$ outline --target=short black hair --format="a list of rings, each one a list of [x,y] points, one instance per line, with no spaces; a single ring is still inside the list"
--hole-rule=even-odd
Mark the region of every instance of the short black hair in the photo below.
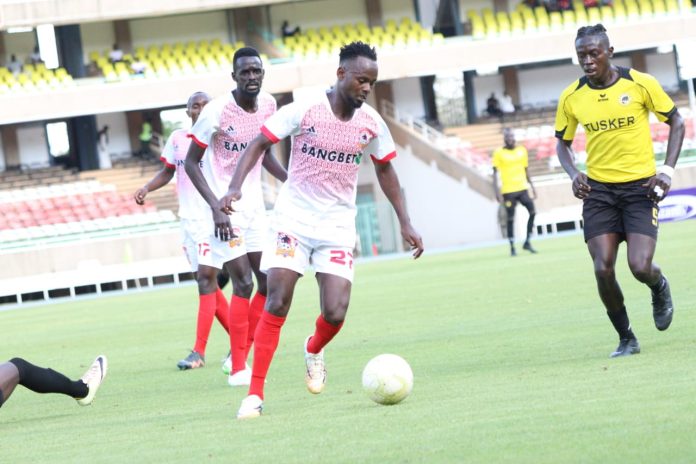
[[[356,58],[361,56],[369,59],[373,61],[377,61],[377,56],[375,48],[361,41],[356,41],[343,46],[340,50],[339,57],[339,63],[342,63],[347,60]]]
[[[600,38],[604,38],[608,40],[607,29],[600,23],[590,26],[584,26],[578,29],[576,37],[576,41],[577,40],[584,37],[593,36],[599,36]]]
[[[209,102],[210,98],[209,94],[203,91],[195,91],[189,98],[187,102],[187,109],[190,110],[192,106],[195,99],[199,97],[203,97],[207,99]]]
[[[245,57],[258,57],[260,60],[260,54],[255,48],[251,47],[243,47],[237,50],[236,50],[233,56],[233,67],[236,67],[236,63],[238,59]]]

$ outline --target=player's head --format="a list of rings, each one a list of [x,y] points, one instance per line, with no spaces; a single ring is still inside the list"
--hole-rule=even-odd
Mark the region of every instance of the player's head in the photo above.
[[[206,92],[199,91],[192,94],[189,98],[187,104],[187,108],[186,113],[191,119],[193,124],[195,124],[204,106],[210,101],[210,97]]]
[[[607,73],[610,68],[610,60],[613,56],[613,49],[610,45],[606,30],[602,24],[578,28],[575,44],[576,51],[579,63],[588,78],[593,79],[601,79]]]
[[[265,72],[263,68],[263,64],[258,51],[251,47],[244,47],[237,50],[233,57],[233,68],[232,77],[237,85],[237,91],[250,97],[254,97],[258,95],[261,89],[262,84]]]
[[[375,49],[367,44],[359,41],[345,45],[341,48],[339,56],[339,66],[337,72],[337,81],[336,88],[340,95],[354,108],[359,108],[366,100],[373,87],[377,80],[378,73],[377,58]]]
[[[504,142],[507,149],[508,148],[512,148],[515,146],[516,142],[514,132],[511,128],[507,127],[503,129]]]

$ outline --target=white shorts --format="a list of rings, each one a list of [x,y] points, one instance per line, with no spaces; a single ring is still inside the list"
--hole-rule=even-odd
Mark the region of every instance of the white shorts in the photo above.
[[[268,238],[268,220],[265,211],[245,215],[237,212],[231,216],[232,229],[236,237],[229,241],[222,241],[215,236],[214,224],[212,219],[182,219],[182,227],[190,238],[185,237],[184,246],[191,265],[196,264],[196,268],[201,265],[222,269],[224,264],[250,252],[261,252]],[[192,253],[195,257],[191,257]]]
[[[191,268],[191,272],[197,272],[198,268],[197,246],[192,233],[189,229],[191,226],[191,220],[181,219],[180,223],[181,229],[182,248]]]
[[[303,275],[309,264],[318,272],[340,276],[352,282],[354,277],[353,258],[353,253],[355,246],[356,232],[353,224],[348,227],[342,224],[324,224],[314,227],[297,222],[290,218],[278,215],[273,219],[271,229],[271,239],[263,251],[260,268],[264,272],[272,268],[280,268],[289,269]]]

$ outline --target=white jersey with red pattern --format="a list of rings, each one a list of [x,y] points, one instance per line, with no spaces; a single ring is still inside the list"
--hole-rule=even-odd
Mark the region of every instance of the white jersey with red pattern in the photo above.
[[[200,217],[202,213],[208,211],[200,206],[207,206],[185,171],[184,165],[186,157],[191,140],[188,136],[188,131],[183,129],[178,129],[172,132],[166,143],[161,156],[161,161],[167,166],[176,170],[176,189],[178,197],[179,207],[178,217],[190,219]]]
[[[350,121],[345,122],[338,119],[332,111],[327,95],[323,93],[316,97],[303,101],[297,101],[283,107],[264,124],[261,131],[274,143],[290,135],[294,136],[288,170],[288,178],[281,188],[275,204],[275,211],[306,224],[316,224],[325,220],[344,225],[353,223],[356,212],[356,199],[358,172],[366,154],[376,162],[387,162],[396,156],[394,141],[384,121],[374,109],[365,104],[356,110]]]
[[[276,100],[267,92],[260,92],[257,98],[257,112],[249,113],[239,106],[231,92],[228,95],[214,99],[206,105],[190,132],[193,141],[206,150],[202,159],[202,168],[204,176],[212,192],[219,198],[226,194],[233,174],[239,159],[248,145],[258,134],[265,120],[276,111]],[[262,159],[259,160],[247,177],[242,187],[243,198],[235,206],[240,211],[265,210],[263,199],[261,179]]]

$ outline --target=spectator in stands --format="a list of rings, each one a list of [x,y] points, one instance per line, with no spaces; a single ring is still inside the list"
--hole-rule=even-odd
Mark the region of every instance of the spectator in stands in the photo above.
[[[614,53],[604,26],[598,24],[579,28],[574,42],[577,58],[584,75],[566,87],[559,98],[555,125],[558,159],[572,181],[572,192],[576,198],[583,200],[584,237],[592,260],[599,295],[609,318],[620,339],[619,345],[610,357],[627,356],[640,353],[640,346],[629,321],[622,291],[617,280],[615,267],[620,243],[626,240],[628,265],[633,276],[651,290],[653,317],[656,328],[661,331],[666,330],[672,322],[673,308],[670,286],[661,269],[653,261],[658,235],[658,204],[668,194],[685,134],[684,121],[672,100],[653,76],[628,68],[619,67],[611,63]],[[652,115],[670,126],[664,163],[656,169],[650,121]],[[583,127],[587,140],[587,174],[575,166],[572,143],[578,127]]]
[[[43,62],[41,58],[39,46],[38,48],[38,44],[37,46],[35,46],[32,52],[29,56],[29,60],[30,64],[35,64]]]
[[[72,397],[81,405],[85,406],[91,404],[107,372],[107,358],[102,355],[96,358],[89,368],[79,380],[72,380],[61,373],[49,368],[42,368],[34,365],[21,358],[14,358],[0,365],[0,407],[7,401],[17,385],[21,385],[37,393],[59,393]]]
[[[517,146],[513,131],[509,128],[504,128],[504,147],[497,149],[493,154],[492,160],[493,170],[493,184],[496,200],[505,206],[507,218],[507,235],[510,245],[510,256],[516,256],[516,251],[514,243],[514,216],[518,201],[527,209],[529,216],[527,223],[527,233],[523,248],[531,253],[536,253],[530,242],[535,216],[535,206],[532,199],[536,197],[536,192],[528,171],[528,154],[525,146]],[[501,187],[498,186],[498,170],[501,175]],[[528,194],[530,187],[532,191],[532,198]]]
[[[502,113],[509,114],[514,113],[516,109],[512,100],[512,97],[505,91],[502,96],[500,102],[500,109]]]
[[[112,63],[114,63],[122,61],[124,56],[124,53],[117,43],[114,43],[112,49],[109,53],[109,58]]]
[[[101,130],[97,131],[97,141],[99,160],[99,165],[100,169],[108,169],[112,167],[111,159],[108,148],[109,140],[108,132],[109,128],[108,125],[104,125]]]
[[[147,119],[143,122],[139,138],[141,145],[140,150],[137,155],[145,159],[151,156],[150,144],[153,136],[152,131],[152,125],[150,120]]]
[[[545,5],[547,12],[558,12],[572,9],[572,5],[570,0],[546,0]]]
[[[295,35],[300,34],[300,27],[298,26],[294,27],[296,28],[291,28],[288,21],[286,20],[282,22],[281,33],[283,38],[295,36]]]
[[[10,60],[7,64],[7,69],[15,76],[23,72],[23,66],[21,62],[17,58],[15,54],[11,54]]]
[[[490,117],[501,117],[503,113],[502,113],[499,100],[496,98],[495,93],[491,93],[490,97],[487,100],[487,104],[486,111]]]
[[[137,57],[131,62],[130,67],[134,74],[139,75],[144,75],[145,72],[147,68],[147,65],[145,61],[144,61],[138,57]]]

